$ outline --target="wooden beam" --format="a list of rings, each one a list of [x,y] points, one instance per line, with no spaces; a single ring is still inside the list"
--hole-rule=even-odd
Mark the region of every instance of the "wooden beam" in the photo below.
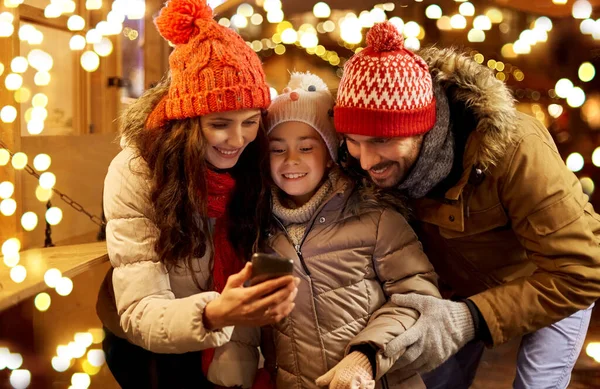
[[[24,21],[41,25],[62,30],[69,31],[67,26],[68,16],[62,15],[57,18],[46,18],[44,15],[44,10],[42,9],[25,4],[21,4],[18,9],[21,21]]]

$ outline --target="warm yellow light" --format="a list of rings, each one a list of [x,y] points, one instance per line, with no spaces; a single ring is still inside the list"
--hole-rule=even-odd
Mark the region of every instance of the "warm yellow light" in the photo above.
[[[4,0],[4,5],[8,8],[16,8],[21,4],[23,3],[23,0]]]
[[[280,44],[278,44],[275,48],[274,50],[277,55],[283,55],[286,51],[286,49],[284,45]]]
[[[13,91],[17,90],[21,87],[23,83],[23,79],[21,75],[15,73],[11,73],[6,76],[5,82],[5,86],[7,90]]]
[[[59,4],[55,3],[50,3],[45,7],[44,12],[44,16],[49,19],[56,18],[57,18],[62,15],[62,10]]]
[[[256,40],[251,43],[251,48],[256,52],[258,52],[262,50],[263,48],[262,42],[258,40]]]
[[[52,358],[52,366],[55,371],[59,372],[63,372],[67,370],[70,366],[70,362],[71,362],[70,358],[65,358],[57,356],[56,356]]]
[[[497,24],[501,23],[503,20],[503,15],[501,11],[499,9],[495,8],[491,8],[487,10],[486,15],[490,19],[492,23]]]
[[[466,24],[467,24],[465,17],[459,14],[458,14],[451,16],[450,23],[453,29],[462,29],[466,28]]]
[[[558,96],[562,98],[567,98],[570,92],[574,87],[573,83],[568,79],[564,78],[563,78],[558,81],[557,82],[554,89],[557,95]]]
[[[284,17],[283,11],[280,9],[276,10],[275,10],[267,12],[267,20],[271,23],[278,23],[282,21]]]
[[[581,107],[585,102],[586,98],[585,92],[579,87],[574,87],[569,93],[567,97],[567,103],[570,107],[575,108]]]
[[[24,73],[27,69],[29,65],[29,64],[26,58],[21,56],[19,56],[14,58],[11,62],[11,70],[15,73]]]
[[[74,339],[76,343],[80,344],[87,348],[93,344],[93,335],[87,332],[79,332],[74,335]]]
[[[471,29],[468,34],[468,38],[469,42],[484,42],[485,40],[485,32],[481,30],[473,29]]]
[[[25,169],[23,168],[27,165],[28,159],[28,158],[26,154],[22,152],[18,152],[13,155],[12,160],[12,167],[18,170]]]
[[[218,24],[228,28],[231,26],[231,22],[230,21],[228,18],[220,18]]]
[[[4,256],[4,263],[7,267],[11,268],[18,265],[19,261],[20,261],[20,257],[19,253],[15,253],[8,256]]]
[[[85,19],[78,15],[73,15],[69,17],[67,24],[69,30],[74,31],[80,31],[84,29],[85,27]]]
[[[22,104],[27,102],[30,98],[31,96],[31,92],[28,88],[24,87],[23,87],[16,91],[15,90],[14,96],[15,102]]]
[[[269,12],[273,10],[277,10],[282,8],[282,4],[281,0],[264,0],[263,7],[265,11]]]
[[[32,101],[32,105],[33,107],[44,108],[47,106],[48,102],[48,97],[46,94],[42,93],[38,93],[33,96]]]
[[[328,4],[323,2],[319,2],[314,5],[313,9],[313,13],[315,17],[320,18],[328,18],[331,14],[331,10]]]
[[[87,43],[92,44],[101,42],[102,36],[101,32],[97,29],[90,29],[86,34],[86,39]]]
[[[35,49],[30,51],[27,57],[30,65],[35,69],[41,72],[48,72],[52,69],[53,65],[53,59],[51,55],[44,51],[39,49]]]
[[[12,371],[9,380],[13,388],[18,389],[25,389],[30,385],[31,381],[31,374],[29,370],[23,369],[17,369]]]
[[[63,0],[61,4],[62,8],[62,13],[65,14],[69,14],[74,12],[76,8],[76,5],[74,1],[72,0]]]
[[[80,358],[84,355],[85,355],[86,350],[85,346],[82,345],[75,342],[70,342],[67,347],[68,347],[69,353],[71,357],[76,358],[74,359]]]
[[[300,45],[304,48],[314,48],[318,45],[319,41],[317,36],[315,33],[309,32],[305,32],[300,39]]]
[[[552,0],[552,1],[554,4],[563,5],[567,3],[569,1],[567,0]]]
[[[39,86],[45,86],[49,84],[51,80],[51,75],[47,72],[37,72],[34,77],[34,83]]]
[[[51,199],[51,198],[53,194],[52,190],[45,189],[39,186],[36,189],[36,198],[41,202],[46,202]]]
[[[256,13],[250,17],[250,20],[253,25],[260,25],[262,24],[264,20],[261,14]]]
[[[37,215],[33,212],[27,212],[23,214],[21,218],[21,222],[22,226],[25,231],[33,231],[36,227],[38,223],[38,219]]]
[[[87,0],[85,5],[87,10],[98,10],[102,8],[102,0]]]
[[[93,72],[97,70],[99,68],[100,62],[99,56],[94,52],[92,51],[87,51],[82,54],[80,62],[83,69],[89,72]]]
[[[45,127],[44,120],[37,118],[31,118],[27,123],[27,130],[29,134],[34,135],[38,135],[42,133]]]
[[[24,281],[26,279],[27,273],[26,269],[22,265],[18,265],[10,269],[10,276],[12,280],[16,283],[20,283]]]
[[[475,12],[475,8],[473,4],[469,2],[463,2],[459,7],[459,13],[464,16],[474,16]]]
[[[548,32],[552,30],[553,26],[552,20],[547,17],[543,16],[538,18],[535,22],[534,27],[536,29],[540,29]]]
[[[484,54],[478,53],[473,57],[477,63],[481,64],[483,63],[485,59],[483,55]]]
[[[591,35],[593,34],[596,28],[596,23],[594,19],[586,19],[581,22],[580,26],[580,30],[582,34]]]
[[[113,45],[110,39],[103,37],[101,41],[100,42],[93,45],[94,50],[98,55],[102,57],[106,57],[110,55],[113,51]]]
[[[146,4],[144,0],[127,0],[127,4],[126,13],[127,18],[131,20],[139,20],[144,18],[146,10]]]
[[[51,163],[51,159],[49,155],[45,154],[39,154],[34,158],[33,162],[34,168],[38,171],[44,171],[48,169],[50,167]]]
[[[0,76],[3,74],[5,69],[4,65],[0,62]]]
[[[248,25],[248,19],[245,17],[239,14],[234,14],[231,19],[231,23],[237,28],[239,29],[246,28]]]
[[[420,41],[415,37],[409,37],[405,39],[404,46],[408,49],[413,50],[411,51],[416,51],[420,49]]]
[[[581,170],[583,168],[584,164],[584,159],[582,155],[578,153],[573,153],[568,156],[566,160],[566,164],[569,170],[573,172],[577,172]]]
[[[5,149],[1,149],[0,147],[0,166],[6,166],[10,160],[10,153]]]
[[[13,123],[15,120],[17,116],[17,111],[15,107],[8,105],[9,106],[4,106],[0,111],[0,119],[5,123]]]
[[[413,21],[408,21],[404,26],[403,32],[404,34],[407,38],[414,37],[416,38],[419,34],[420,32],[420,28],[419,24]]]
[[[84,49],[86,45],[86,40],[83,36],[79,35],[74,35],[70,40],[69,45],[71,50],[75,51]]]
[[[8,37],[12,36],[14,32],[14,28],[13,24],[5,22],[0,22],[0,37]]]
[[[46,212],[46,221],[51,225],[56,225],[60,223],[62,219],[63,215],[62,210],[56,207],[50,207]]]
[[[517,54],[527,54],[531,53],[531,45],[526,42],[519,39],[513,44],[513,51]]]
[[[20,368],[22,366],[23,362],[23,358],[21,354],[19,353],[10,353],[6,361],[6,367],[11,370],[16,370]]]
[[[592,7],[588,0],[578,0],[574,2],[572,10],[572,16],[576,19],[586,19],[590,17],[592,12]]]
[[[104,365],[105,361],[105,354],[103,350],[97,349],[90,349],[87,354],[87,358],[91,365],[96,367],[100,367]]]
[[[54,289],[62,277],[62,273],[57,269],[55,268],[51,268],[46,271],[44,275],[44,280],[47,286]]]
[[[20,40],[25,41],[29,41],[31,38],[32,34],[34,34],[37,30],[33,25],[27,24],[25,24],[20,27],[18,34]]]
[[[17,208],[17,204],[15,200],[11,198],[7,198],[9,199],[5,199],[0,202],[0,213],[5,216],[11,216],[15,213]]]
[[[46,108],[40,107],[33,107],[32,110],[31,115],[32,119],[42,120],[43,121],[47,119],[48,115]]]
[[[14,16],[12,13],[8,12],[3,12],[1,13],[0,14],[0,22],[10,23],[12,24],[14,20]]]
[[[18,254],[21,248],[21,243],[19,239],[17,238],[10,238],[4,242],[2,246],[1,251],[4,256],[9,256]]]
[[[387,18],[387,15],[386,15],[384,10],[380,8],[373,8],[370,12],[371,19],[372,19],[374,23],[380,23],[384,22]]]
[[[436,21],[436,25],[439,30],[443,31],[447,31],[452,30],[451,19],[449,16],[442,16],[441,18]]]
[[[254,11],[253,6],[247,3],[242,3],[244,4],[240,4],[237,9],[237,13],[241,15],[247,17],[251,17],[254,13]]]
[[[93,343],[96,344],[100,344],[104,340],[105,334],[104,330],[101,328],[92,328],[88,329],[88,332],[92,334],[93,338]]]
[[[75,388],[80,389],[87,389],[90,385],[91,384],[91,380],[89,375],[85,373],[74,373],[71,379],[71,383]]]
[[[323,29],[327,32],[333,32],[335,29],[335,24],[333,21],[329,20],[327,21],[325,21],[323,25]]]
[[[563,108],[561,105],[557,104],[550,104],[548,107],[548,113],[554,118],[558,118],[563,112]]]
[[[442,16],[442,11],[441,7],[438,6],[440,5],[438,5],[434,4],[430,5],[426,8],[426,17],[430,19],[440,19]]]
[[[57,345],[56,353],[58,357],[69,360],[72,358],[71,352],[69,346],[65,345],[59,345],[58,347]],[[75,344],[72,342],[69,345]]]
[[[41,312],[44,312],[48,310],[51,304],[51,299],[49,294],[45,293],[40,293],[35,297],[34,302],[34,304],[36,308],[37,309]]]
[[[49,172],[46,172],[41,174],[39,180],[39,184],[42,188],[47,189],[52,189],[56,183],[56,177],[53,173]]]
[[[101,369],[101,367],[97,367],[92,365],[89,361],[90,360],[84,360],[82,363],[82,368],[83,372],[91,376],[95,375],[99,373]]]
[[[296,31],[292,28],[288,28],[281,33],[281,41],[285,44],[292,44],[296,42],[298,38],[298,35]]]
[[[587,195],[590,196],[592,195],[595,189],[595,184],[593,180],[591,178],[587,177],[583,177],[579,180],[582,187],[583,192]]]
[[[62,277],[57,283],[55,289],[58,294],[62,296],[66,296],[70,294],[72,292],[73,288],[73,283],[70,279],[66,277]]]
[[[7,199],[11,197],[13,195],[14,191],[14,184],[8,181],[3,181],[5,182],[0,183],[0,199]]]
[[[586,82],[592,81],[595,76],[595,69],[594,65],[589,62],[585,62],[580,65],[578,72],[578,75],[581,81]]]

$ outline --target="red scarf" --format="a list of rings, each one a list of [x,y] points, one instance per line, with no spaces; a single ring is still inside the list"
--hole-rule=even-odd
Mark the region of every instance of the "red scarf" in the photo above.
[[[216,219],[213,236],[214,257],[212,274],[213,280],[213,286],[215,291],[221,293],[225,287],[228,277],[233,274],[238,273],[244,266],[244,262],[240,260],[228,237],[228,222],[226,210],[230,199],[235,187],[235,181],[231,175],[227,173],[218,173],[208,168],[206,173],[207,193],[207,203],[208,217]],[[202,366],[205,377],[207,376],[209,367],[214,355],[215,349],[205,349],[202,355]]]

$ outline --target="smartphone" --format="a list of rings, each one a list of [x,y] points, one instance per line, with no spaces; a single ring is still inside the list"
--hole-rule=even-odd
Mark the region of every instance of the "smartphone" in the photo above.
[[[252,276],[249,282],[249,287],[271,279],[293,274],[293,260],[288,258],[284,258],[274,254],[258,253],[253,254],[251,261],[252,263]]]

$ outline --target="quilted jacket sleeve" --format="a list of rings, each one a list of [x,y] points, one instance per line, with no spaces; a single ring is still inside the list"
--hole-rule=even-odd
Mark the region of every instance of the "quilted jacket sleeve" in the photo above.
[[[440,297],[437,285],[437,276],[413,230],[402,215],[390,209],[385,209],[382,213],[378,224],[377,241],[373,254],[373,263],[385,293],[388,298],[393,294],[415,293]],[[401,354],[391,357],[385,357],[384,352],[388,343],[412,326],[418,317],[418,312],[409,308],[399,307],[389,301],[372,315],[366,328],[353,339],[347,348],[347,353],[353,346],[368,344],[376,350],[376,380],[380,379],[393,365]]]
[[[171,289],[169,276],[154,250],[154,244],[158,234],[158,230],[148,217],[150,208],[148,182],[140,173],[147,169],[143,161],[133,158],[133,150],[125,148],[112,162],[105,180],[104,195],[104,204],[107,221],[107,245],[109,257],[114,270],[113,275],[113,285],[117,309],[120,317],[120,325],[131,342],[153,352],[162,353],[183,353],[221,346],[230,340],[233,327],[228,327],[215,331],[208,330],[204,327],[202,319],[204,307],[219,295],[215,292],[200,293],[184,298],[176,299]]]

